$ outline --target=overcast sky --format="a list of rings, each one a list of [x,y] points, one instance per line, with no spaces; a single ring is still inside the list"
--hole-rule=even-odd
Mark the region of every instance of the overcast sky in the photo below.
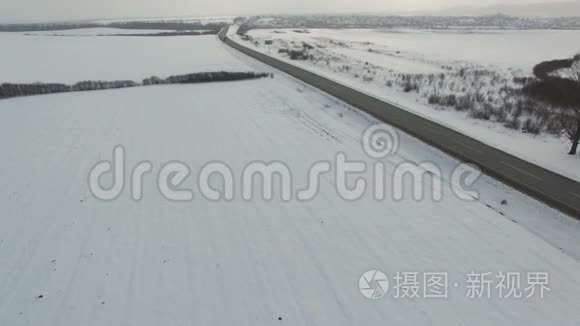
[[[482,6],[506,2],[519,4],[545,2],[551,2],[544,0],[512,0],[506,1],[494,0],[347,0],[212,0],[42,0],[0,0],[0,21],[63,20],[101,18],[177,16],[193,15],[197,16],[290,13],[345,13],[349,12],[358,13],[383,13],[409,11],[435,10],[458,5],[467,5]]]

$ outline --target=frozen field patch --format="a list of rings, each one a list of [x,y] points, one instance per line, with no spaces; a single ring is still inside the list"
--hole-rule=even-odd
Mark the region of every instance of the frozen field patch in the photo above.
[[[548,59],[570,57],[576,53],[580,52],[580,44],[570,41],[580,39],[580,30],[493,30],[476,31],[462,30],[408,30],[404,29],[390,30],[342,29],[312,29],[307,33],[296,33],[292,30],[284,29],[276,30],[258,29],[249,32],[254,38],[259,40],[272,38],[288,41],[305,42],[319,42],[323,40],[332,40],[336,42],[342,42],[351,49],[360,49],[366,51],[375,47],[408,59],[429,61],[436,65],[447,64],[458,61],[462,61],[484,65],[494,65],[530,71],[535,64]],[[404,72],[404,68],[393,66],[393,69]]]
[[[0,77],[0,82],[24,83],[37,82],[51,82],[72,83],[84,80],[138,80],[155,75],[162,77],[170,75],[212,71],[252,71],[248,66],[235,59],[213,35],[203,36],[149,37],[62,37],[28,36],[21,33],[0,33],[0,41],[2,45],[2,58],[11,63],[3,65]],[[68,33],[83,32],[80,30],[68,31]]]
[[[148,34],[168,32],[174,32],[174,30],[144,29],[130,29],[110,28],[106,28],[89,28],[66,30],[43,31],[21,32],[21,34],[33,36],[94,36],[105,35],[128,34]]]

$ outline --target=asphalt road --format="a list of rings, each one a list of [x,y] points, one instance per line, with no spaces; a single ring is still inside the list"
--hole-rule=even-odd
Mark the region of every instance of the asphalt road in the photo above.
[[[319,89],[369,114],[382,121],[395,127],[465,162],[473,163],[479,166],[484,173],[497,179],[513,187],[518,190],[580,220],[580,183],[528,162],[436,123],[388,103],[333,81],[241,45],[227,38],[227,28],[220,32],[219,36],[222,41],[233,48],[243,53],[290,75]]]

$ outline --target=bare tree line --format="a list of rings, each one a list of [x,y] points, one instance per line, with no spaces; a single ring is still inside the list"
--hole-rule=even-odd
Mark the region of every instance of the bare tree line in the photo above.
[[[126,88],[140,86],[167,84],[179,84],[230,81],[264,78],[272,75],[267,73],[245,72],[233,72],[219,71],[217,72],[205,72],[170,76],[166,78],[161,78],[154,76],[145,79],[140,83],[130,80],[108,81],[81,81],[71,85],[55,83],[6,83],[0,84],[0,99],[25,96],[59,93],[82,91],[87,91],[111,89]]]

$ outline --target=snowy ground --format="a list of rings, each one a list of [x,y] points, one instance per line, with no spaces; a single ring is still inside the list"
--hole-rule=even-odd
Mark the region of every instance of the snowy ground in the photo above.
[[[1,57],[11,63],[3,65],[0,71],[0,82],[55,82],[72,83],[84,80],[139,80],[155,75],[162,77],[172,75],[208,71],[246,71],[251,70],[246,65],[235,59],[228,53],[220,50],[221,45],[215,42],[215,35],[201,36],[153,37],[62,37],[28,36],[21,33],[0,33],[0,43],[3,44]],[[68,33],[82,33],[83,30],[68,31]]]
[[[105,35],[128,34],[148,34],[168,32],[176,32],[173,30],[161,30],[131,29],[105,28],[87,28],[85,29],[59,30],[55,31],[45,31],[23,32],[20,34],[38,36],[36,35],[53,36],[94,36]]]
[[[415,30],[332,30],[324,29],[298,33],[293,30],[253,30],[248,33],[255,39],[251,42],[239,40],[233,28],[229,35],[240,43],[368,93],[435,121],[534,163],[580,181],[580,156],[568,157],[569,144],[566,140],[543,134],[536,136],[505,128],[501,123],[472,119],[467,113],[427,104],[427,90],[423,89],[420,93],[405,93],[399,88],[386,86],[384,82],[401,73],[424,74],[445,73],[450,66],[495,71],[509,82],[515,77],[529,76],[534,65],[544,60],[569,57],[580,51],[580,45],[568,40],[580,37],[580,31],[437,31]],[[319,60],[290,60],[287,55],[278,53],[278,49],[301,48],[304,41],[315,47],[314,52]],[[264,40],[273,40],[274,44],[269,46],[264,45]],[[540,41],[543,46],[536,46]],[[349,66],[348,71],[343,68]]]
[[[375,120],[277,72],[275,79],[208,84],[157,86],[130,89],[30,97],[0,101],[0,183],[0,325],[375,325],[432,325],[575,325],[579,319],[580,224],[484,176],[477,185],[482,201],[465,202],[447,194],[442,201],[374,201],[370,195],[356,202],[347,202],[337,197],[331,176],[323,176],[319,195],[311,202],[251,201],[209,202],[196,193],[193,202],[176,203],[163,200],[151,175],[145,178],[143,201],[130,200],[128,187],[118,200],[106,203],[92,198],[85,180],[95,162],[110,159],[113,147],[121,143],[127,151],[127,171],[142,159],[153,162],[155,175],[163,163],[179,159],[193,169],[184,186],[195,189],[196,174],[207,161],[219,160],[230,164],[238,177],[247,162],[281,160],[291,167],[299,187],[305,185],[307,169],[317,160],[331,160],[338,151],[373,164],[360,147],[360,136]],[[382,299],[374,302],[363,297],[358,288],[360,275],[371,269],[381,269],[394,281],[395,272],[449,272],[449,299],[396,299],[394,288]],[[550,292],[543,298],[499,299],[494,288],[489,299],[466,299],[466,275],[470,272],[548,272]],[[400,162],[434,161],[446,173],[459,162],[401,133],[401,146],[398,154],[383,161],[390,172]],[[224,47],[214,39],[212,56],[262,71],[270,69]]]
[[[348,29],[312,29],[307,33],[297,33],[287,29],[276,30],[266,29],[252,30],[249,34],[258,39],[272,38],[289,41],[310,41],[329,40],[342,41],[354,47],[353,51],[359,49],[359,45],[367,45],[361,49],[366,50],[374,47],[392,52],[393,55],[398,51],[400,63],[407,61],[411,64],[403,67],[395,66],[391,68],[405,72],[408,68],[415,69],[416,61],[423,60],[442,64],[452,62],[471,62],[483,65],[492,65],[515,68],[530,71],[537,63],[552,58],[566,58],[580,52],[580,45],[568,40],[580,38],[580,30],[486,30],[482,31],[450,30],[412,30],[404,29],[382,30]],[[379,60],[389,60],[384,56],[375,56]],[[356,54],[356,59],[364,59]],[[542,45],[538,47],[540,40]]]
[[[204,24],[215,23],[232,23],[235,17],[231,16],[177,16],[175,17],[154,17],[140,18],[138,17],[121,19],[104,19],[100,20],[92,21],[92,23],[105,24],[109,23],[128,22],[141,21],[150,22],[169,22],[174,21],[185,22],[200,23]]]

